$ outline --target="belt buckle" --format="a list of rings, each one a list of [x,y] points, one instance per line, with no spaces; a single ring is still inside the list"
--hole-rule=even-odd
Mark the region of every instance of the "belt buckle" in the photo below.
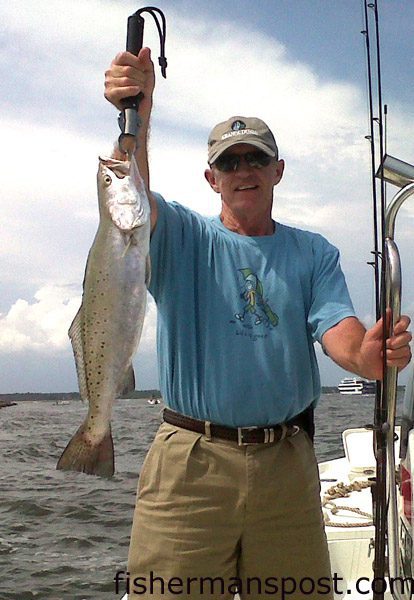
[[[244,434],[251,431],[256,430],[260,427],[256,426],[251,426],[249,427],[239,427],[237,428],[238,436],[238,445],[240,446],[244,446],[252,444],[256,444],[259,442],[245,442],[243,438]]]
[[[275,435],[276,431],[276,427],[270,427],[266,428],[264,427],[260,428],[257,426],[253,426],[249,427],[241,427],[237,428],[238,434],[238,445],[241,446],[262,444],[266,444],[275,442],[276,437]],[[251,442],[245,442],[243,438],[244,433],[259,429],[263,429],[264,437],[263,441]],[[284,422],[277,427],[281,427],[281,434],[279,439],[278,437],[278,441],[282,440],[286,437],[295,435],[299,432],[300,428],[296,426],[293,426],[293,431],[289,432],[288,428]]]
[[[241,446],[262,444],[263,443],[265,444],[275,442],[275,428],[260,428],[257,426],[251,426],[249,427],[237,427],[238,435],[238,445]],[[264,437],[263,441],[251,442],[245,442],[243,438],[244,434],[251,431],[257,430],[258,429],[262,429],[264,433]]]

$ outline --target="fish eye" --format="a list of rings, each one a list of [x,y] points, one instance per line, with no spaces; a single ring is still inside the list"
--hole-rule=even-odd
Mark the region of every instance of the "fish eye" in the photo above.
[[[109,186],[112,182],[112,180],[110,176],[109,175],[105,175],[103,179],[104,184],[107,186]]]

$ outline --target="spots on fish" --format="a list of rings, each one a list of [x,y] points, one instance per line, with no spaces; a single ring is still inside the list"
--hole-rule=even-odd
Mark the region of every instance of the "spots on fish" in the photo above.
[[[98,273],[98,275],[102,277],[96,277],[96,283],[104,282],[108,281],[109,277],[109,273],[108,272],[104,272],[101,270],[99,270]]]

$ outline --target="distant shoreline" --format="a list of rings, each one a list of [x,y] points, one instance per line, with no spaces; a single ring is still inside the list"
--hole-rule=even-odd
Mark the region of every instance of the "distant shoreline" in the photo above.
[[[80,396],[78,392],[68,392],[44,393],[28,392],[26,393],[20,393],[0,394],[0,408],[13,405],[18,402],[31,401],[50,401],[54,402],[67,401],[80,401]],[[160,391],[155,389],[148,390],[136,390],[128,394],[128,399],[149,399],[151,398],[158,399],[162,398]],[[322,386],[322,394],[331,394],[338,393],[338,390],[336,386]],[[399,384],[398,391],[404,391],[405,386]]]
[[[78,392],[42,393],[28,392],[26,393],[22,393],[0,394],[0,408],[4,406],[9,406],[18,402],[31,401],[50,401],[54,402],[61,401],[80,401],[80,396]],[[128,394],[128,398],[133,399],[149,399],[147,398],[161,399],[161,394],[159,390],[151,389],[153,390],[136,390]]]

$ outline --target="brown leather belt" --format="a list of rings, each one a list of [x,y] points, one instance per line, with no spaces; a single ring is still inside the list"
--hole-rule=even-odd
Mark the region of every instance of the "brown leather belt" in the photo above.
[[[173,411],[171,409],[165,408],[163,412],[164,421],[172,425],[205,435],[208,438],[218,438],[237,442],[239,446],[250,444],[259,444],[276,443],[287,437],[291,437],[297,434],[300,429],[298,425],[286,423],[274,425],[267,427],[246,427],[232,428],[192,418]]]

